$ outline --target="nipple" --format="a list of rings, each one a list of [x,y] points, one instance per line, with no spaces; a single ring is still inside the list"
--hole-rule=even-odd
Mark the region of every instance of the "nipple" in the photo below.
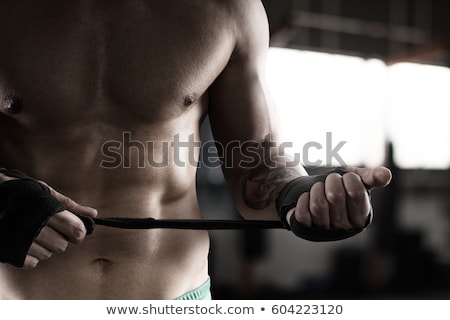
[[[195,94],[191,94],[193,95],[189,95],[185,96],[183,105],[186,107],[188,107],[192,105],[197,99],[197,95]]]
[[[3,100],[1,106],[1,107],[5,113],[12,115],[16,114],[21,112],[22,108],[22,101],[16,96],[6,96]]]

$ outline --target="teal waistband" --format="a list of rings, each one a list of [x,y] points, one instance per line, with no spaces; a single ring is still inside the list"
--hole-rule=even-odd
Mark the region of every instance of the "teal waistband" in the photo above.
[[[211,289],[211,283],[209,278],[206,282],[199,287],[193,290],[188,292],[177,298],[175,299],[178,300],[210,300],[212,299],[211,294],[210,287]]]

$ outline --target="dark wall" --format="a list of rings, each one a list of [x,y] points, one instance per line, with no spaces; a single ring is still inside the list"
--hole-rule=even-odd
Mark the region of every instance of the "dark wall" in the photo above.
[[[448,50],[450,35],[450,23],[448,17],[450,13],[450,5],[448,1],[442,0],[371,0],[365,1],[351,0],[263,0],[271,24],[273,43],[277,46],[335,52],[368,57],[380,58],[388,62],[402,60],[422,62],[444,65],[450,65]]]

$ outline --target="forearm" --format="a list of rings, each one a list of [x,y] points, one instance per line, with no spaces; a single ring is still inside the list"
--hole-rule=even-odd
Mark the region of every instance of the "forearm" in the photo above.
[[[273,155],[269,158],[266,158],[255,166],[250,166],[247,168],[242,168],[235,170],[232,178],[228,179],[231,186],[236,205],[241,215],[246,219],[261,219],[276,220],[280,219],[275,206],[276,200],[280,192],[286,184],[298,177],[308,175],[301,165],[293,166],[291,160],[285,156]]]

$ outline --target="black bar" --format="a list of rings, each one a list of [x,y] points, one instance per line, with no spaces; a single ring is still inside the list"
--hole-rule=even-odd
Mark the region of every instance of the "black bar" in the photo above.
[[[117,228],[128,229],[153,229],[157,228],[180,229],[203,230],[220,230],[265,229],[285,229],[281,221],[261,220],[219,220],[173,219],[161,219],[161,220],[150,218],[93,218],[95,224]]]

